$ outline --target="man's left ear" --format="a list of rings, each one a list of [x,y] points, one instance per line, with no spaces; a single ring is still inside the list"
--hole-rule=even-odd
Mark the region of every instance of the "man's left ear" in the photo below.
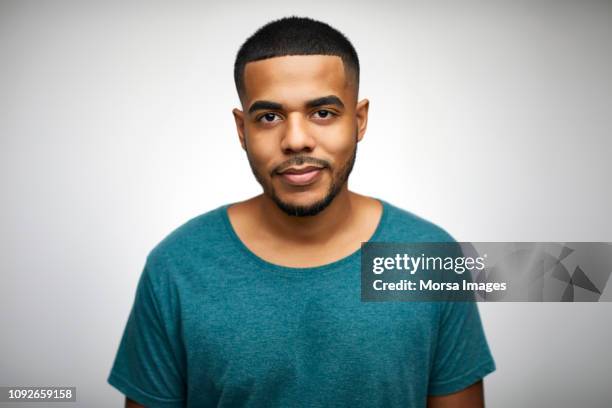
[[[366,132],[367,126],[368,115],[369,103],[369,99],[363,99],[357,103],[356,107],[357,129],[357,142],[361,141]]]

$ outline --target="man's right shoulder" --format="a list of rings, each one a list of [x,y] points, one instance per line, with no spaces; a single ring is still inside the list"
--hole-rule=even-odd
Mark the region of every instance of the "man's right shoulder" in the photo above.
[[[227,246],[227,227],[224,213],[228,205],[222,205],[218,207],[196,216],[183,223],[166,235],[150,252],[147,257],[149,261],[161,259],[169,259],[178,260],[195,256],[207,255],[205,253],[214,253],[220,249]]]

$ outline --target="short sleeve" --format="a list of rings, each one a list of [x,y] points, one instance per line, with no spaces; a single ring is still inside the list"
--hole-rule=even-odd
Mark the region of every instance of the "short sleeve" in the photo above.
[[[108,379],[108,383],[133,400],[150,408],[170,408],[183,407],[185,399],[185,359],[178,336],[179,332],[179,320],[172,308],[172,300],[168,298],[172,292],[168,279],[164,277],[163,263],[154,260],[149,256],[138,283],[134,302]]]
[[[487,342],[478,309],[477,303],[472,301],[448,301],[439,303],[440,309],[440,323],[430,377],[428,395],[444,395],[460,391],[475,383],[497,369]]]

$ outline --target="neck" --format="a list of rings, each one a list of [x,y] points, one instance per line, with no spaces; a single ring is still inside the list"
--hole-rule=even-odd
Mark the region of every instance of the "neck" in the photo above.
[[[291,216],[282,211],[273,200],[264,194],[260,195],[256,199],[260,222],[270,233],[287,241],[304,244],[314,244],[324,242],[349,225],[354,218],[356,209],[354,193],[350,192],[345,183],[344,187],[327,207],[316,215],[312,216]]]

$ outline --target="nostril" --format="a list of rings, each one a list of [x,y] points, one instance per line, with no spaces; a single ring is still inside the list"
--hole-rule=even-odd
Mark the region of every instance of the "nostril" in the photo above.
[[[316,145],[314,138],[308,135],[302,134],[295,134],[286,133],[281,142],[281,150],[291,152],[312,151]]]

